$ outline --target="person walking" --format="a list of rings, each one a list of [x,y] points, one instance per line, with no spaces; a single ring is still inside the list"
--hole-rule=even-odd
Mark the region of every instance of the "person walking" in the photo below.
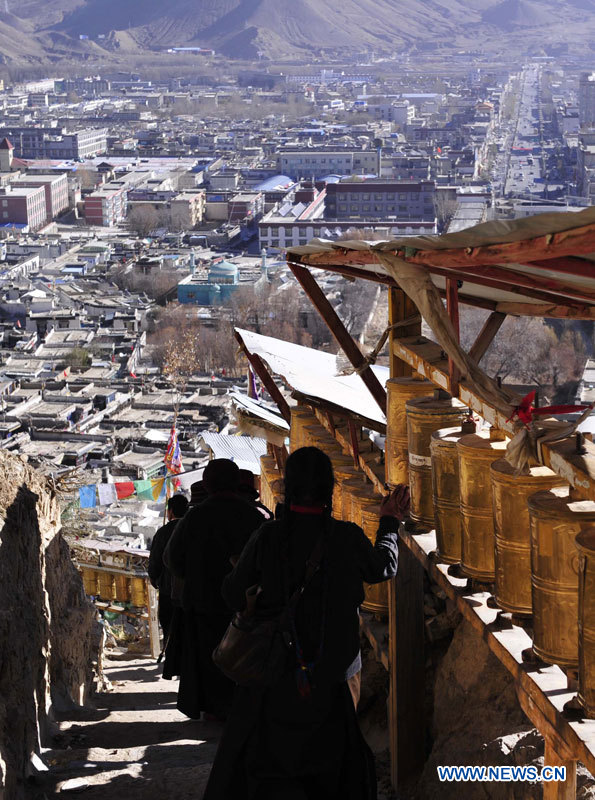
[[[238,495],[239,467],[229,459],[216,459],[209,462],[203,473],[203,482],[208,496],[200,504],[193,507],[177,525],[164,554],[165,562],[176,576],[184,581],[182,598],[184,623],[184,640],[177,708],[195,720],[205,713],[208,717],[224,718],[227,714],[233,692],[233,683],[217,670],[212,660],[212,654],[230,622],[232,614],[221,594],[223,580],[232,568],[231,559],[239,557],[252,532],[264,521],[262,514]]]
[[[364,599],[364,582],[375,583],[394,577],[397,570],[399,525],[409,509],[409,487],[401,486],[382,502],[380,522],[374,546],[357,525],[332,519],[333,468],[329,459],[319,448],[305,447],[289,455],[285,473],[285,512],[280,520],[264,523],[251,537],[233,571],[223,580],[223,596],[231,608],[238,612],[246,608],[246,592],[258,586],[256,612],[266,618],[288,607],[288,598],[303,585],[301,596],[291,615],[292,645],[287,648],[285,665],[267,688],[238,686],[203,800],[320,800],[375,800],[376,782],[373,756],[360,731],[350,685],[361,670],[359,608]]]
[[[181,493],[171,497],[167,503],[167,516],[168,522],[157,530],[152,540],[148,564],[148,574],[152,585],[157,589],[159,594],[158,603],[158,618],[163,634],[164,643],[167,644],[174,610],[174,605],[172,599],[172,577],[170,572],[163,562],[163,554],[171,536],[178,522],[186,513],[188,509],[188,500]]]

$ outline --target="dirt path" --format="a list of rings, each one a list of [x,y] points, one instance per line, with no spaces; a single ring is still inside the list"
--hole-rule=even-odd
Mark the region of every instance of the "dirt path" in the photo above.
[[[106,675],[113,685],[113,691],[95,696],[90,708],[78,709],[64,716],[55,737],[53,749],[43,753],[42,758],[49,768],[48,772],[39,774],[30,794],[36,800],[79,793],[87,800],[197,800],[202,796],[221,731],[221,724],[189,720],[176,709],[177,681],[165,681],[160,678],[161,670],[152,659],[139,657],[107,660]],[[81,782],[81,788],[68,791],[69,782]]]

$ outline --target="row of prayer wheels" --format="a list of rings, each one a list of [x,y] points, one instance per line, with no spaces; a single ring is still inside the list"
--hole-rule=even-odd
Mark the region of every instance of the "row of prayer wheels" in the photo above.
[[[98,570],[82,566],[81,570],[85,593],[89,596],[98,597],[105,601],[116,601],[120,603],[126,603],[139,608],[148,607],[148,599],[146,581],[143,577],[130,576],[120,573],[114,573],[103,570]]]
[[[565,481],[545,466],[534,466],[519,476],[504,458],[507,443],[500,431],[474,432],[465,421],[466,412],[456,400],[429,396],[433,389],[431,383],[408,378],[388,381],[387,481],[392,485],[408,481],[411,489],[411,517],[422,525],[435,526],[439,558],[445,563],[460,564],[464,574],[480,582],[494,584],[496,601],[501,608],[520,618],[533,617],[533,651],[543,661],[579,671],[579,700],[588,716],[595,719],[595,502],[576,499]],[[408,432],[405,452],[404,425]]]
[[[333,516],[344,521],[353,522],[362,528],[369,539],[374,543],[380,517],[380,496],[374,493],[372,485],[355,465],[352,456],[344,454],[336,440],[320,423],[310,408],[299,406],[291,408],[290,448],[292,452],[300,447],[315,446],[323,450],[331,459],[335,480],[333,496]],[[387,583],[373,584],[365,584],[365,600],[361,608],[381,617],[388,616]]]

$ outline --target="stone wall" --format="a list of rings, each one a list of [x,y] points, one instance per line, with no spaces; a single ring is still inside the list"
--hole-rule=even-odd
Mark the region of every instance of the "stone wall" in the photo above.
[[[68,547],[60,534],[60,517],[58,501],[49,481],[27,466],[23,459],[0,451],[0,800],[20,800],[24,796],[31,758],[46,738],[53,711],[71,704],[82,704],[93,684],[100,645],[100,631],[93,608],[85,598],[81,580],[70,558]]]

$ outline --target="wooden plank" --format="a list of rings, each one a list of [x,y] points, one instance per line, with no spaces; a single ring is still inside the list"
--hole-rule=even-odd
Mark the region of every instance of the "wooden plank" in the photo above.
[[[389,325],[391,326],[408,319],[419,313],[414,303],[402,289],[395,287],[389,290]],[[410,376],[413,372],[410,366],[395,355],[392,343],[396,338],[421,335],[421,321],[413,323],[405,328],[390,331],[389,340],[391,344],[389,348],[390,358],[390,372],[391,378]]]
[[[459,304],[458,291],[458,281],[449,277],[446,282],[446,292],[447,310],[455,332],[457,342],[460,342]],[[449,357],[449,372],[451,391],[454,394],[458,392],[458,387],[460,378],[460,374],[454,362]]]
[[[389,675],[389,692],[387,706],[387,711],[389,735],[390,764],[391,784],[396,791],[399,781],[398,756],[398,726],[396,722],[398,718],[398,690],[395,666],[398,660],[397,645],[396,579],[396,578],[388,581],[387,592],[389,611],[388,630],[389,634],[388,645]]]
[[[386,409],[386,391],[366,361],[363,355],[336,313],[334,309],[308,270],[296,264],[289,264],[291,270],[311,301],[326,323],[338,343],[345,353],[352,365],[358,372],[383,413]]]
[[[457,267],[459,271],[474,277],[482,278],[486,277],[505,284],[514,283],[515,286],[551,292],[558,296],[568,297],[585,301],[591,303],[595,302],[595,292],[588,288],[583,289],[579,286],[561,281],[531,274],[518,272],[513,269],[483,265],[470,267]]]
[[[549,270],[578,277],[586,277],[592,279],[595,277],[595,261],[573,257],[567,257],[565,258],[552,258],[545,260],[538,260],[527,263],[526,266]]]
[[[425,671],[423,593],[423,568],[404,542],[399,540],[399,566],[393,592],[390,592],[392,616],[389,623],[390,627],[389,637],[392,643],[389,651],[391,659],[389,698],[390,720],[393,728],[396,719],[396,730],[392,734],[396,751],[396,788],[405,784],[420,773],[425,763]]]
[[[493,312],[486,321],[469,352],[469,356],[475,363],[479,364],[501,327],[507,315],[499,312]]]
[[[543,783],[543,800],[576,800],[577,778],[576,761],[561,757],[550,739],[546,738],[544,758],[544,766],[556,767],[561,766],[566,768],[566,781],[562,782],[555,781]]]
[[[552,234],[548,234],[520,241],[474,247],[463,247],[454,249],[420,250],[411,255],[403,250],[396,251],[398,256],[411,263],[440,266],[452,266],[487,265],[509,263],[528,264],[533,261],[555,258],[585,255],[595,252],[595,223]]]
[[[542,451],[544,463],[583,493],[585,497],[595,500],[595,444],[586,440],[584,444],[586,452],[583,456],[575,453],[574,439],[542,446]],[[412,339],[395,341],[394,347],[398,356],[412,365],[418,372],[441,388],[450,391],[450,381],[446,364],[440,355],[442,351],[438,345],[422,337]],[[462,381],[459,387],[458,397],[466,405],[495,427],[512,435],[515,431],[513,422],[484,402],[480,396]]]
[[[159,657],[161,651],[160,638],[160,634],[158,618],[158,599],[157,590],[151,585],[150,580],[146,577],[145,582],[148,600],[149,631],[150,647],[152,657],[156,659]]]

